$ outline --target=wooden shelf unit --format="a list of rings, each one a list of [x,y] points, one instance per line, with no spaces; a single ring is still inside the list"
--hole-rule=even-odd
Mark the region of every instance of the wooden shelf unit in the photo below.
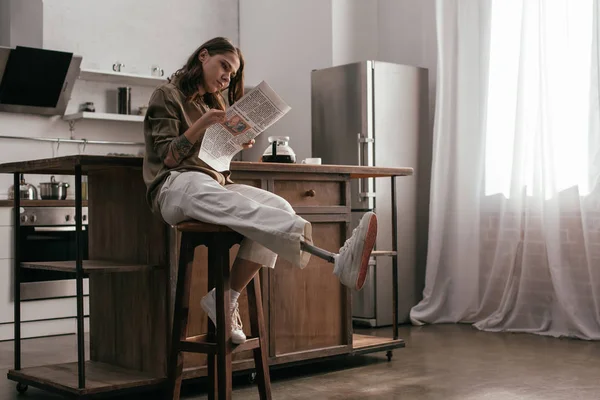
[[[80,80],[102,82],[118,84],[123,84],[135,86],[149,86],[154,87],[166,81],[166,77],[157,77],[149,75],[145,75],[119,72],[88,69],[81,69],[79,77]]]
[[[370,353],[376,351],[385,351],[397,348],[401,348],[405,347],[405,342],[401,339],[394,340],[393,338],[359,334],[353,333],[353,353],[358,354],[362,352],[366,352]]]
[[[146,202],[146,187],[141,175],[142,157],[127,157],[79,155],[1,164],[0,172],[12,173],[16,181],[19,173],[64,174],[88,175],[90,197],[88,215],[94,226],[89,233],[89,261],[83,260],[83,270],[89,274],[90,361],[84,361],[83,328],[78,328],[78,359],[87,366],[81,375],[77,363],[20,369],[20,348],[15,350],[17,366],[7,376],[22,385],[28,385],[75,398],[85,398],[156,389],[165,385],[173,278],[176,274],[177,238],[159,217],[152,214]],[[281,367],[352,355],[385,352],[389,361],[393,349],[405,347],[404,341],[398,338],[396,326],[392,338],[357,334],[353,332],[350,291],[331,275],[332,266],[314,256],[304,269],[294,268],[281,258],[276,269],[261,271],[263,307],[269,324],[269,367]],[[389,168],[235,162],[231,166],[237,182],[261,188],[282,196],[307,220],[313,224],[313,239],[327,250],[336,251],[350,233],[350,178],[411,176],[412,168]],[[193,276],[189,337],[206,333],[207,318],[198,301],[207,290],[207,254],[205,246],[198,246]],[[185,355],[184,362],[184,380],[206,375],[206,358]],[[63,263],[49,262],[21,263],[24,268],[47,268],[75,272],[75,261]],[[252,370],[254,362],[246,351],[235,354],[234,371]],[[319,287],[320,300],[305,297],[305,287]],[[132,260],[132,264],[95,261],[108,255],[118,259]],[[249,327],[245,303],[248,299],[242,295],[240,302],[241,317]],[[127,273],[89,273],[95,271],[131,271]],[[309,197],[304,194],[313,189],[319,195]],[[85,388],[79,388],[79,378],[85,379]],[[397,291],[397,285],[391,281],[393,291]]]
[[[64,115],[62,118],[66,121],[93,120],[106,120],[113,121],[136,122],[143,122],[145,117],[140,115],[132,115],[120,114],[108,113],[86,112],[79,112],[77,113]]]
[[[155,377],[150,374],[126,369],[117,366],[99,362],[87,361],[85,365],[86,377],[86,387],[81,390],[78,386],[78,367],[77,362],[40,366],[24,368],[16,371],[12,368],[8,373],[8,379],[24,383],[63,395],[67,394],[77,395],[81,398],[106,392],[114,394],[136,388],[142,387],[149,390],[160,388],[166,381],[166,377]]]
[[[71,199],[59,200],[33,200],[21,199],[20,204],[21,207],[75,207],[75,200]],[[11,198],[6,200],[0,200],[0,207],[13,207],[14,202]],[[83,208],[88,206],[87,200],[83,200],[82,204]]]
[[[85,273],[98,272],[127,272],[140,271],[158,268],[152,266],[129,263],[120,263],[111,261],[99,260],[83,260],[83,269]],[[76,261],[54,261],[52,262],[25,262],[20,264],[23,268],[47,270],[67,272],[76,272]]]

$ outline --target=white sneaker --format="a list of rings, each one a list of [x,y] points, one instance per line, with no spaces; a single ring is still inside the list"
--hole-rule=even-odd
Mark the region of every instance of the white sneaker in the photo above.
[[[246,336],[243,331],[242,321],[240,316],[238,303],[236,302],[234,306],[230,307],[231,319],[231,332],[232,342],[235,344],[243,344],[246,340]],[[216,295],[214,291],[208,291],[210,292],[201,299],[201,306],[216,327],[217,326],[216,313]]]
[[[367,212],[362,218],[358,226],[354,229],[351,237],[343,245],[335,259],[334,266],[334,272],[339,278],[342,284],[357,290],[361,290],[365,282],[368,269],[369,259],[376,240],[377,230],[377,216],[372,212]]]
[[[236,302],[234,307],[230,309],[231,313],[231,322],[232,332],[231,330],[232,342],[235,344],[242,344],[247,340],[246,336],[243,331],[242,321],[239,312],[239,306],[237,302]]]

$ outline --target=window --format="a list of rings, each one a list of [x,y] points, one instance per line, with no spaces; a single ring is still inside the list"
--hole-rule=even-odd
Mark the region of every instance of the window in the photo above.
[[[592,51],[595,41],[593,0],[493,0],[489,60],[489,79],[487,88],[485,132],[486,138],[485,195],[501,193],[508,197],[521,195],[525,189],[528,195],[551,197],[558,191],[577,185],[581,194],[587,194],[591,186],[589,180],[590,162],[589,158],[590,142],[591,131],[599,128],[592,122],[598,111],[598,86],[596,52]]]

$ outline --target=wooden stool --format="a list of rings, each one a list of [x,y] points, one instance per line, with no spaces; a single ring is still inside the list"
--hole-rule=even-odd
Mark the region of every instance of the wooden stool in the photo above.
[[[235,244],[240,243],[243,237],[227,227],[192,221],[177,224],[176,228],[181,234],[178,274],[175,298],[174,314],[168,369],[168,385],[167,399],[179,400],[183,370],[183,352],[206,353],[208,357],[207,364],[209,385],[208,398],[215,399],[217,395],[219,400],[231,399],[232,387],[232,353],[253,349],[260,399],[271,399],[271,390],[266,347],[265,332],[259,275],[257,274],[247,287],[251,335],[243,345],[232,345],[231,338],[229,249]],[[191,272],[192,268],[188,268],[194,257],[194,248],[204,244],[208,249],[208,288],[216,287],[216,306],[217,326],[215,335],[215,327],[208,316],[208,334],[191,337],[187,337]]]

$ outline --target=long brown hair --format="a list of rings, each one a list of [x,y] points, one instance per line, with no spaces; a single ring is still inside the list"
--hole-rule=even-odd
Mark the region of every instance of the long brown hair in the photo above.
[[[244,95],[244,79],[243,75],[244,59],[241,50],[233,45],[227,38],[221,37],[216,37],[206,42],[196,49],[188,59],[185,65],[174,73],[169,79],[186,95],[189,101],[197,101],[199,96],[198,88],[204,85],[204,76],[201,62],[199,59],[199,53],[205,48],[211,56],[216,54],[233,53],[237,55],[241,64],[235,75],[232,76],[227,90],[228,103],[231,105]],[[215,93],[205,93],[203,97],[204,102],[211,108],[225,109],[225,103],[222,93],[219,91]]]

